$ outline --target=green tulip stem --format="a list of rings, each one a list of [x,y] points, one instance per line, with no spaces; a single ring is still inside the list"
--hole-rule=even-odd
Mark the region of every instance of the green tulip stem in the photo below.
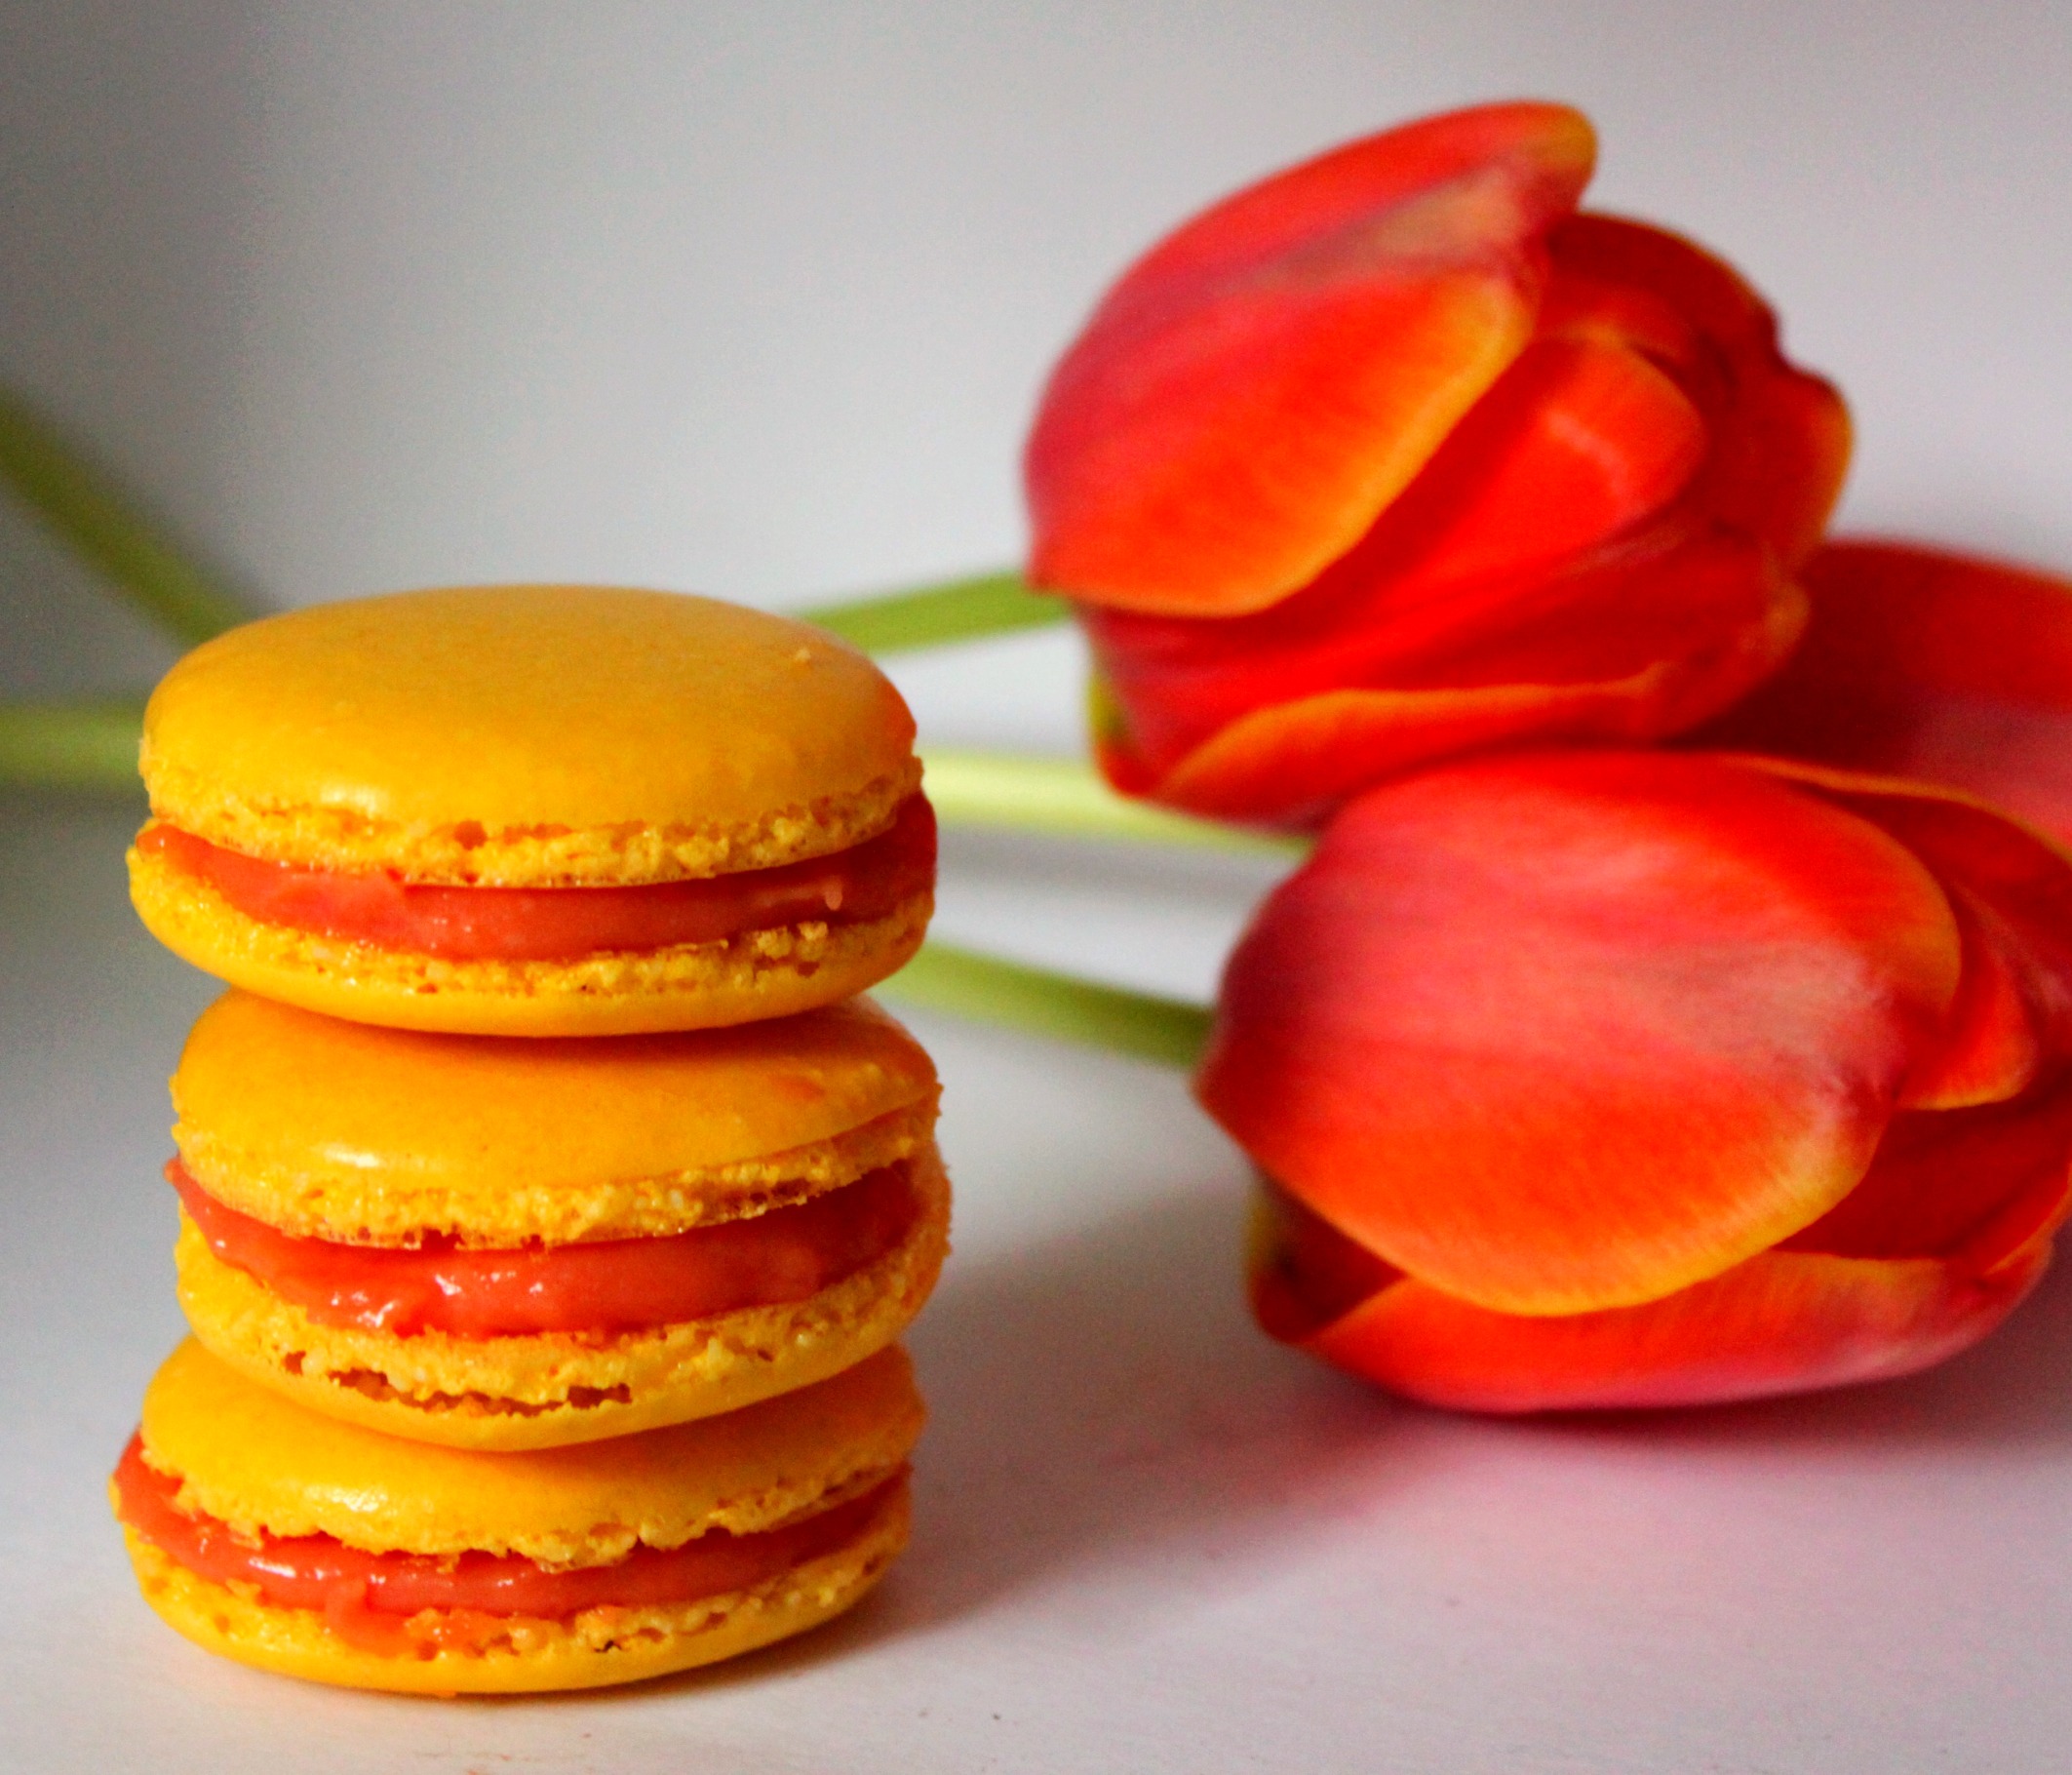
[[[912,1006],[1189,1069],[1200,1058],[1213,1013],[1197,1004],[1127,990],[1046,969],[996,958],[938,941],[928,941],[906,967],[875,989],[878,995]]]
[[[924,750],[925,789],[944,825],[1029,831],[1052,836],[1158,845],[1297,858],[1307,849],[1303,841],[1260,834],[1161,809],[1115,794],[1085,763],[1072,760],[931,747]]]
[[[137,793],[137,756],[140,711],[137,703],[108,702],[0,704],[0,786]]]
[[[184,555],[142,514],[140,506],[105,469],[87,458],[58,429],[16,393],[0,387],[0,484],[10,488],[59,538],[179,643],[195,645],[256,614],[256,609]]]
[[[893,653],[1052,625],[1066,620],[1069,611],[1065,601],[1034,591],[1020,573],[1008,570],[864,598],[826,603],[790,613],[821,626],[872,654]]]

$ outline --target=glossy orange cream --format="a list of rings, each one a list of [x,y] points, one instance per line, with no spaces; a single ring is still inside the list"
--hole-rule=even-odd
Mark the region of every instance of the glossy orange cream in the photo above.
[[[460,1246],[445,1237],[408,1248],[355,1245],[288,1234],[214,1200],[175,1159],[166,1173],[216,1258],[251,1275],[321,1324],[360,1326],[406,1336],[429,1330],[475,1338],[559,1332],[618,1332],[674,1323],[736,1310],[801,1302],[892,1250],[914,1224],[918,1205],[905,1164],[887,1166],[797,1204],[675,1235],[498,1249]]]
[[[910,796],[887,832],[830,855],[762,870],[630,887],[503,888],[407,883],[385,872],[344,873],[271,861],[220,847],[161,819],[138,834],[137,848],[205,882],[240,912],[261,923],[452,961],[562,961],[603,952],[646,950],[724,940],[744,933],[811,922],[844,925],[881,918],[933,883],[936,849],[936,819],[923,795]]]
[[[251,1585],[268,1605],[321,1610],[331,1631],[353,1645],[381,1653],[402,1654],[448,1645],[463,1649],[492,1636],[511,1617],[557,1620],[593,1608],[667,1605],[744,1591],[844,1545],[860,1533],[905,1474],[896,1475],[865,1494],[778,1528],[741,1535],[715,1529],[672,1549],[638,1545],[626,1558],[607,1565],[552,1570],[524,1556],[468,1552],[450,1558],[351,1548],[329,1534],[243,1537],[217,1519],[178,1508],[179,1480],[147,1465],[140,1435],[133,1437],[113,1474],[119,1519],[187,1570],[217,1584]]]

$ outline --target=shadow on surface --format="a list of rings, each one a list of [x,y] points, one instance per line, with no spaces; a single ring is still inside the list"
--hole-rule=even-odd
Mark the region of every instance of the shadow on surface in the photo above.
[[[918,1465],[919,1538],[886,1623],[941,1622],[1016,1588],[1114,1571],[1143,1560],[1199,1568],[1197,1581],[1212,1581],[1212,1567],[1301,1527],[1349,1492],[1372,1504],[1395,1484],[1389,1403],[1265,1340],[1247,1320],[1239,1283],[1242,1203],[1226,1190],[1169,1199],[1019,1254],[954,1272],[913,1338],[932,1420]]]
[[[1241,1203],[1221,1191],[1169,1200],[1024,1252],[954,1273],[913,1337],[932,1418],[918,1465],[918,1540],[881,1598],[848,1622],[742,1665],[742,1679],[776,1675],[897,1633],[949,1621],[1024,1587],[1071,1588],[1080,1607],[1106,1614],[1117,1597],[1146,1591],[1102,1579],[1150,1562],[1197,1590],[1334,1519],[1370,1514],[1463,1464],[1531,1456],[1547,1441],[1657,1452],[1723,1450],[1768,1457],[1821,1447],[1847,1457],[1974,1446],[2014,1449],[2072,1441],[2072,1268],[2054,1271],[1996,1337],[1935,1372],[1872,1386],[1732,1407],[1508,1421],[1468,1419],[1391,1401],[1266,1340],[1247,1320],[1238,1286]]]
[[[1221,1189],[1166,1200],[1005,1257],[953,1268],[910,1338],[931,1420],[916,1463],[916,1539],[880,1592],[828,1627],[737,1660],[640,1686],[648,1696],[779,1682],[897,1637],[949,1622],[1014,1591],[1067,1584],[1110,1619],[1115,1598],[1101,1580],[1148,1560],[1185,1573],[1195,1588],[1325,1513],[1382,1503],[1395,1482],[1390,1425],[1401,1420],[1388,1400],[1265,1340],[1247,1320],[1238,1279],[1243,1199]],[[577,1696],[532,1698],[532,1705],[576,1705]]]

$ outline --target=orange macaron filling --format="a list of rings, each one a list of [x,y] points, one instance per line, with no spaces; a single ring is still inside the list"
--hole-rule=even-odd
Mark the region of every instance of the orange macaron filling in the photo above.
[[[214,844],[164,820],[153,821],[137,836],[137,848],[207,884],[236,910],[258,922],[399,951],[456,961],[565,961],[587,955],[723,941],[751,932],[813,922],[843,926],[881,918],[933,885],[937,822],[924,795],[909,796],[886,832],[833,854],[759,870],[630,887],[513,888],[409,883],[389,873],[333,871],[254,857]]]
[[[178,1507],[179,1480],[145,1462],[140,1434],[132,1438],[113,1475],[119,1519],[186,1570],[219,1585],[251,1586],[268,1605],[320,1610],[330,1630],[353,1645],[388,1655],[476,1649],[514,1617],[559,1620],[598,1607],[637,1608],[676,1604],[748,1590],[852,1542],[905,1478],[904,1471],[863,1494],[781,1527],[742,1534],[714,1529],[672,1549],[638,1545],[625,1558],[607,1565],[551,1569],[523,1555],[471,1551],[449,1557],[362,1550],[322,1532],[289,1537],[242,1534],[217,1519]]]
[[[887,1165],[805,1202],[679,1234],[509,1248],[468,1247],[441,1235],[410,1247],[358,1245],[288,1234],[211,1197],[176,1158],[165,1169],[193,1223],[217,1259],[247,1273],[322,1324],[355,1326],[407,1336],[430,1330],[470,1338],[554,1333],[610,1333],[653,1327],[739,1310],[802,1302],[891,1251],[910,1232],[920,1209],[906,1164]]]

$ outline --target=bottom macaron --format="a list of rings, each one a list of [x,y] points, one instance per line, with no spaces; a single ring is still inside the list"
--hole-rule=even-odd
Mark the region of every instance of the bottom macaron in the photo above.
[[[723,1416],[593,1443],[522,1453],[489,1454],[411,1442],[312,1412],[240,1375],[190,1340],[171,1357],[147,1389],[139,1429],[111,1479],[111,1495],[146,1601],[175,1629],[206,1649],[262,1669],[346,1686],[433,1694],[531,1692],[599,1686],[666,1675],[755,1649],[821,1624],[860,1600],[905,1544],[909,1516],[907,1463],[924,1415],[903,1352],[891,1348],[830,1380]]]

